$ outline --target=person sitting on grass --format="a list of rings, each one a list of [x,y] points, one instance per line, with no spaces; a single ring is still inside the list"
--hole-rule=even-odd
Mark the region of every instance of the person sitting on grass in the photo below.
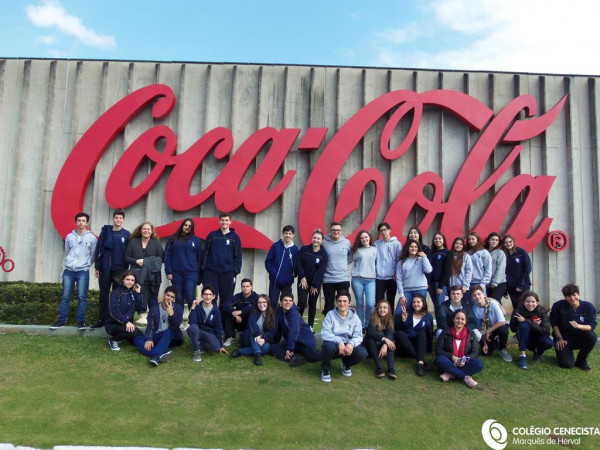
[[[444,331],[437,340],[436,345],[436,356],[434,364],[437,366],[441,373],[440,377],[444,383],[456,378],[462,381],[470,388],[475,388],[478,384],[471,376],[483,370],[484,364],[481,360],[477,358],[479,351],[479,346],[478,341],[473,332],[467,329],[467,314],[462,310],[457,310],[453,316],[453,327],[448,331]]]
[[[554,303],[551,310],[550,321],[553,328],[556,355],[559,367],[570,369],[575,366],[585,371],[591,371],[587,359],[597,342],[597,335],[593,332],[597,324],[597,316],[596,309],[592,303],[580,299],[578,286],[572,283],[566,285],[561,289],[565,300],[560,300]],[[579,350],[577,357],[574,361],[574,350]]]
[[[394,323],[389,303],[385,300],[380,300],[376,305],[374,310],[371,315],[364,340],[364,346],[367,350],[369,355],[374,361],[376,368],[375,372],[377,378],[382,378],[386,375],[393,380],[397,378],[394,366],[394,352],[396,348],[394,340]],[[386,358],[388,369],[386,373],[383,369],[382,358]]]
[[[175,286],[170,286],[165,289],[163,301],[150,309],[147,319],[147,326],[145,334],[146,341],[140,351],[144,354],[150,357],[150,364],[154,367],[169,360],[172,354],[169,350],[170,347],[181,346],[183,343],[183,336],[180,328],[183,316],[183,309],[180,304],[175,303],[177,292]]]
[[[401,314],[397,315],[395,324],[397,349],[399,355],[411,357],[417,361],[416,372],[417,376],[424,376],[426,371],[431,370],[431,366],[425,361],[425,353],[432,353],[433,329],[433,317],[427,310],[427,304],[423,295],[419,294],[415,294],[411,306],[407,310],[406,306],[401,306]]]
[[[105,325],[105,330],[110,336],[108,343],[111,350],[116,351],[120,350],[119,342],[126,340],[134,344],[139,348],[143,348],[145,341],[144,335],[141,330],[133,324],[133,317],[135,312],[145,309],[140,286],[137,282],[137,278],[135,272],[128,270],[121,275],[121,282],[117,289],[112,290],[109,300],[109,313]]]
[[[294,304],[294,295],[290,292],[282,292],[280,299],[280,306],[276,312],[274,336],[270,351],[273,356],[280,360],[289,362],[290,366],[295,367],[303,364],[307,361],[312,362],[316,362],[321,361],[321,353],[317,351],[315,337],[309,326],[306,324],[300,314],[299,310]],[[283,342],[280,341],[283,336]]]
[[[487,297],[480,285],[476,285],[471,288],[471,297],[473,301],[473,310],[477,327],[473,330],[480,343],[481,351],[483,355],[490,356],[497,347],[499,354],[505,362],[512,362],[512,358],[506,349],[509,330],[508,322],[504,316],[504,312],[500,304],[494,299]]]
[[[327,313],[322,325],[321,336],[323,341],[322,346],[321,380],[328,383],[331,382],[330,368],[331,368],[331,359],[342,358],[342,374],[347,377],[352,376],[352,366],[357,364],[367,357],[367,349],[361,345],[363,337],[362,332],[362,325],[358,316],[350,307],[351,298],[348,292],[343,290],[337,293],[336,302],[336,307]]]
[[[528,369],[526,350],[533,350],[534,361],[541,362],[541,357],[544,352],[554,346],[550,334],[551,327],[549,317],[547,312],[539,303],[539,296],[533,291],[525,291],[522,295],[521,301],[518,307],[513,313],[510,322],[510,329],[515,332],[518,340],[520,355],[517,363],[519,368]]]
[[[228,353],[223,346],[222,341],[222,328],[221,315],[218,307],[212,303],[216,292],[211,286],[207,285],[202,288],[202,299],[196,299],[193,303],[188,319],[189,325],[187,333],[192,345],[193,351],[192,358],[194,362],[201,362],[201,354],[204,350],[226,354]]]
[[[261,294],[258,298],[255,309],[250,313],[248,321],[248,328],[242,332],[238,350],[234,350],[231,355],[233,359],[242,356],[254,356],[254,364],[258,366],[262,365],[262,355],[267,354],[270,350],[272,338],[272,333],[275,327],[275,312],[272,307],[269,297],[265,294]]]

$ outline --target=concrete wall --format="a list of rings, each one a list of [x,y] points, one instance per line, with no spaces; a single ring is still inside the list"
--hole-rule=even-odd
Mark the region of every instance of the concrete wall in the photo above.
[[[178,135],[178,154],[184,151],[206,132],[218,126],[232,129],[236,147],[261,127],[290,128],[329,127],[325,142],[318,151],[307,153],[293,149],[283,168],[299,171],[280,200],[256,216],[242,210],[234,211],[234,219],[247,223],[275,241],[283,224],[297,225],[300,200],[308,176],[329,138],[365,104],[391,90],[406,89],[421,92],[440,88],[466,92],[497,112],[517,95],[532,94],[544,113],[568,93],[568,102],[556,121],[540,136],[525,142],[521,155],[492,190],[471,206],[464,230],[468,231],[478,220],[492,197],[505,181],[520,173],[557,176],[541,216],[554,218],[551,229],[564,230],[570,237],[570,248],[557,254],[542,243],[532,252],[534,287],[546,305],[560,297],[560,286],[573,280],[580,284],[583,298],[595,301],[599,293],[599,254],[595,247],[599,220],[598,173],[598,78],[573,76],[296,66],[56,60],[0,59],[0,244],[17,266],[10,274],[0,270],[0,280],[60,281],[63,241],[54,228],[49,211],[56,176],[76,142],[105,110],[134,90],[157,82],[169,85],[178,99],[174,110],[164,122]],[[371,129],[347,161],[339,177],[335,190],[336,194],[356,171],[366,167],[377,167],[385,176],[388,188],[384,201],[389,202],[414,175],[431,170],[443,176],[446,194],[476,137],[453,117],[439,110],[429,113],[420,127],[418,140],[408,154],[390,163],[378,157],[373,149],[382,127]],[[142,132],[155,124],[148,113],[136,118],[115,141],[101,159],[86,194],[84,210],[91,214],[91,229],[98,234],[102,225],[111,221],[111,211],[103,196],[110,171],[123,152]],[[214,216],[216,209],[211,199],[195,210],[179,213],[166,208],[164,200],[165,175],[149,196],[127,210],[126,227],[132,229],[146,218],[158,225],[189,216],[198,217]],[[254,278],[257,292],[266,291],[267,277],[263,267],[265,252],[245,250],[242,275]],[[213,160],[204,164],[192,187],[199,190],[206,187],[226,163]],[[344,227],[354,229],[369,201],[368,190],[357,214],[350,217]],[[414,210],[402,234],[423,215]],[[499,163],[509,149],[499,146],[493,159]],[[425,236],[429,243],[437,225],[435,221]],[[377,220],[381,220],[387,208],[382,208]],[[255,167],[265,157],[261,152]]]

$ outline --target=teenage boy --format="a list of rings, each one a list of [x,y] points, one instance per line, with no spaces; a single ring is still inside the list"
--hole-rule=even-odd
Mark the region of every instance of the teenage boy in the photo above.
[[[97,241],[96,236],[88,229],[89,215],[81,211],[75,216],[76,228],[66,237],[65,241],[63,281],[63,289],[60,303],[58,319],[50,328],[52,330],[62,327],[66,324],[69,309],[70,301],[73,295],[74,287],[77,283],[78,304],[76,317],[78,329],[82,331],[86,329],[85,320],[85,316],[87,305],[87,295],[89,287],[89,269],[94,258],[94,254]]]
[[[326,235],[322,244],[328,255],[327,264],[323,280],[323,291],[325,300],[325,304],[323,314],[326,314],[334,308],[334,303],[337,295],[342,291],[348,292],[350,284],[349,279],[348,266],[352,261],[352,243],[342,235],[342,224],[338,222],[332,222],[330,226],[330,234]]]
[[[221,315],[223,319],[223,325],[225,336],[224,346],[228,347],[235,341],[235,330],[244,331],[248,326],[248,319],[250,314],[257,304],[258,294],[253,289],[252,281],[245,277],[241,282],[241,291],[228,300],[221,302]]]
[[[295,229],[290,225],[285,225],[282,230],[282,239],[273,244],[270,249],[265,260],[265,267],[269,275],[269,295],[273,309],[277,310],[277,304],[281,292],[291,292],[295,276],[294,268],[298,257],[298,247],[294,244],[293,240]]]
[[[144,346],[139,350],[145,355],[150,356],[150,365],[154,367],[169,360],[172,354],[168,348],[183,345],[183,336],[180,328],[183,316],[183,309],[179,304],[175,303],[177,292],[173,286],[170,286],[165,289],[163,301],[151,308],[148,314]]]
[[[376,271],[376,301],[386,299],[392,309],[392,316],[394,312],[395,298],[397,287],[395,279],[396,274],[396,270],[402,249],[402,245],[396,237],[391,237],[391,226],[386,222],[381,222],[377,228],[381,238],[375,241],[374,245],[377,250]]]
[[[467,327],[470,332],[476,328],[476,321],[472,309],[463,304],[463,291],[461,286],[455,285],[450,288],[450,294],[449,292],[450,299],[443,302],[440,308],[440,320],[437,324],[436,338],[444,331],[449,331],[453,325],[452,320],[453,314],[458,310],[464,309],[467,317]]]
[[[580,299],[578,286],[572,283],[561,288],[564,299],[554,303],[551,310],[550,321],[552,326],[558,365],[563,368],[570,369],[575,366],[585,371],[591,371],[587,358],[597,343],[597,336],[594,330],[597,324],[597,313],[593,304]],[[574,356],[574,350],[579,350],[576,360]]]
[[[231,216],[226,213],[221,213],[219,217],[220,228],[209,233],[204,243],[203,276],[203,286],[213,286],[216,290],[213,302],[216,306],[219,296],[223,302],[232,297],[234,292],[236,277],[241,271],[242,263],[242,245],[239,237],[233,228],[230,228],[231,222]]]
[[[98,322],[90,328],[103,328],[108,314],[108,303],[111,289],[117,289],[119,284],[118,277],[126,270],[128,265],[125,261],[125,252],[130,235],[129,231],[123,228],[123,224],[125,219],[125,212],[122,210],[116,210],[113,214],[113,225],[104,225],[99,236],[94,255],[95,275],[98,280],[99,286],[99,309]]]

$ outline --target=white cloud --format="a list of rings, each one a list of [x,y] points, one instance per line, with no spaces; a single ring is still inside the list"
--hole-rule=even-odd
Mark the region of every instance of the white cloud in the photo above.
[[[56,1],[44,0],[42,6],[28,5],[25,10],[28,17],[35,26],[49,28],[54,27],[59,30],[75,37],[81,42],[86,45],[102,49],[108,49],[116,46],[116,42],[113,36],[99,34],[83,25],[81,19],[75,16],[71,15]]]
[[[56,37],[51,35],[44,35],[40,36],[36,39],[36,43],[39,43],[47,45],[52,45],[56,43]]]
[[[600,60],[596,57],[600,50],[600,42],[595,35],[596,24],[595,3],[589,0],[567,3],[555,0],[530,0],[526,1],[510,0],[483,0],[476,2],[465,0],[430,0],[424,5],[428,14],[428,23],[412,23],[396,30],[388,30],[386,39],[379,39],[375,46],[377,50],[375,65],[450,69],[595,74],[600,74]],[[409,35],[419,28],[432,30],[431,39],[426,43],[428,36],[423,34],[408,45],[409,39],[393,39],[393,36]]]

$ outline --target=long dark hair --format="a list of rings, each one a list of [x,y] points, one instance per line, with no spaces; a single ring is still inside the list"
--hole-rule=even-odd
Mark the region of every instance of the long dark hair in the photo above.
[[[401,261],[405,261],[409,256],[409,247],[412,243],[416,244],[418,248],[418,252],[419,252],[423,251],[422,247],[418,241],[412,239],[408,239],[403,247],[401,251],[400,258]]]
[[[490,248],[490,244],[489,242],[492,237],[497,237],[499,240],[498,246],[494,249],[502,249],[503,244],[502,239],[502,238],[499,233],[495,232],[491,232],[486,238],[484,242],[484,248],[488,250],[489,252]]]
[[[194,235],[195,225],[195,224],[192,218],[185,218],[181,223],[177,230],[174,234],[170,236],[168,242],[171,243],[183,238],[185,240]],[[188,222],[190,222],[191,226],[190,234],[186,236],[186,235],[183,234],[183,229],[184,225]]]
[[[353,254],[357,253],[359,248],[362,248],[363,246],[361,243],[361,236],[364,232],[365,233],[369,236],[369,245],[372,246],[373,244],[373,238],[372,236],[368,231],[363,229],[359,231],[355,238],[352,250]]]
[[[461,273],[463,262],[463,255],[465,251],[465,246],[463,237],[459,236],[453,240],[452,245],[451,251],[453,256],[452,268],[451,273],[456,276]],[[460,240],[463,244],[463,250],[458,253],[455,249],[455,243]]]
[[[272,308],[270,299],[267,294],[260,294],[257,300],[256,309],[260,312],[258,309],[258,300],[262,299],[266,300],[267,304],[267,309],[265,310],[263,328],[265,330],[269,330],[275,328],[275,310]]]
[[[435,237],[438,236],[442,237],[443,240],[443,244],[442,249],[448,249],[447,245],[447,241],[445,236],[442,232],[438,231],[433,235],[431,246],[432,252],[434,251],[438,251],[440,250],[434,243]]]

